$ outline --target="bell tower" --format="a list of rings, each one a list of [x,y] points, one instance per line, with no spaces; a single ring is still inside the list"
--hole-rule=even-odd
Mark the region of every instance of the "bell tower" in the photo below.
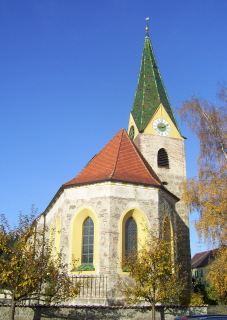
[[[180,130],[163,83],[155,57],[149,35],[148,21],[146,21],[146,34],[144,44],[141,64],[138,82],[133,105],[129,119],[128,132],[130,137],[144,157],[155,171],[165,188],[181,199],[182,191],[182,184],[186,179],[186,164],[184,142],[185,138],[181,134]],[[176,204],[177,218],[177,234],[179,235],[181,244],[180,252],[181,256],[181,264],[185,264],[184,269],[190,268],[190,251],[188,221],[188,210],[184,202],[181,200]]]
[[[181,194],[181,184],[186,178],[186,166],[184,146],[184,137],[182,136],[164,86],[155,57],[149,35],[149,28],[146,20],[146,34],[144,44],[141,64],[138,83],[133,105],[129,120],[128,131],[130,137],[148,162],[157,174],[162,182],[169,190],[180,198]],[[187,223],[187,213],[184,219]]]

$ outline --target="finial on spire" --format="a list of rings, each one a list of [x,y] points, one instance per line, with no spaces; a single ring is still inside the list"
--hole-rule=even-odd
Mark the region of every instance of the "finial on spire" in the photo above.
[[[145,27],[146,32],[146,36],[149,36],[148,32],[149,30],[148,22],[149,18],[148,16],[146,19],[145,17],[146,23],[146,29]]]

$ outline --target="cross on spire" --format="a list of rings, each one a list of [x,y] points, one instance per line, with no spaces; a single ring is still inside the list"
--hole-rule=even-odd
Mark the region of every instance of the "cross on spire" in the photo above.
[[[150,18],[148,16],[146,19],[145,17],[146,25],[146,29],[145,27],[146,32],[146,36],[149,37],[149,32],[148,34],[149,28],[148,22]]]

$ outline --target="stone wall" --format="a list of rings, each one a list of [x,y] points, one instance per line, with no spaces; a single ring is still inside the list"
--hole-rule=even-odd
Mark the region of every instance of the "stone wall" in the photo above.
[[[165,186],[168,190],[181,199],[183,188],[183,182],[186,181],[186,161],[185,154],[184,139],[179,139],[141,133],[140,132],[134,141],[135,144],[151,166],[162,182],[168,183]],[[176,203],[175,209],[177,213],[175,222],[173,225],[175,229],[174,231],[175,235],[178,239],[177,244],[177,249],[178,261],[182,266],[183,271],[186,271],[188,278],[187,282],[189,292],[191,287],[191,259],[190,250],[188,209],[184,202],[181,200]],[[168,155],[169,161],[169,168],[158,167],[157,158],[158,152],[161,148],[165,149]]]
[[[167,138],[159,136],[151,135],[142,133],[137,136],[134,142],[145,158],[151,166],[160,179],[162,181],[167,182],[166,188],[179,198],[181,198],[182,190],[182,182],[186,180],[186,167],[184,141],[183,139]],[[165,149],[168,155],[170,169],[158,167],[157,158],[158,152],[161,148]],[[176,206],[177,210],[185,224],[188,226],[188,213],[187,209],[184,204],[180,202]]]
[[[67,320],[136,320],[146,320],[151,319],[152,315],[151,307],[116,307],[88,306],[50,307],[39,306],[33,307],[26,306],[16,307],[15,320]],[[156,320],[173,320],[176,316],[180,315],[191,314],[207,314],[207,307],[203,306],[199,307],[168,307],[156,306]],[[0,306],[0,320],[7,320],[9,312],[9,306]]]
[[[121,241],[122,236],[120,231],[121,227],[121,219],[126,213],[134,208],[141,210],[147,219],[149,231],[157,223],[159,212],[159,194],[157,189],[153,187],[137,186],[129,184],[119,183],[104,182],[91,185],[68,188],[64,190],[52,205],[46,216],[45,224],[50,228],[56,227],[57,218],[60,216],[61,225],[60,246],[64,255],[66,263],[70,264],[71,256],[72,246],[79,246],[77,241],[73,241],[72,227],[75,218],[79,212],[85,208],[94,212],[98,222],[96,226],[98,228],[97,239],[97,246],[94,246],[94,252],[98,252],[97,257],[94,261],[95,271],[88,274],[99,275],[106,275],[108,278],[108,297],[115,295],[116,287],[118,276],[121,271],[122,248]],[[44,224],[42,216],[39,221],[40,225]],[[79,273],[86,276],[86,272]],[[141,228],[140,222],[137,229]],[[75,272],[70,274],[75,275]],[[79,264],[81,263],[78,258]]]

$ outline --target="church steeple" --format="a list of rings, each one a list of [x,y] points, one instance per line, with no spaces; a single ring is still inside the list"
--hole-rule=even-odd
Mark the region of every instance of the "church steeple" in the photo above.
[[[154,116],[161,104],[169,116],[179,133],[180,132],[170,103],[162,80],[155,57],[149,35],[148,31],[149,29],[147,21],[146,22],[146,33],[143,50],[140,72],[139,77],[138,84],[131,113],[138,131],[139,132],[143,132],[151,120]]]

